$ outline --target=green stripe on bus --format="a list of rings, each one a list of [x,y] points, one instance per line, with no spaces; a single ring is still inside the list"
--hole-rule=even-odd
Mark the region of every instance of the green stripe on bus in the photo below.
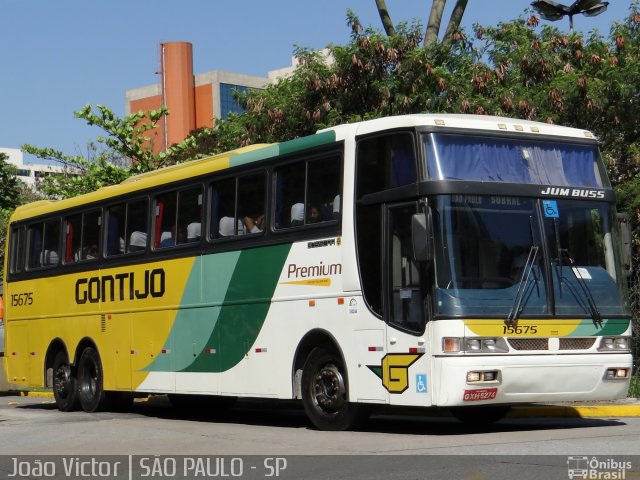
[[[284,142],[279,144],[280,154],[283,155],[296,152],[297,151],[332,143],[336,141],[335,131],[328,131],[317,134],[300,138],[293,140]]]
[[[591,320],[582,320],[580,325],[571,333],[570,337],[585,336],[604,336],[621,335],[629,328],[630,320],[626,319],[604,319],[602,323],[598,326]]]
[[[277,156],[279,152],[278,145],[271,145],[260,149],[240,154],[235,155],[230,158],[229,163],[230,167],[233,167],[242,165],[261,160],[268,158]]]
[[[190,366],[179,370],[185,372],[221,372],[229,370],[240,362],[252,347],[265,321],[277,283],[292,244],[285,244],[272,247],[258,248],[242,251],[238,260],[214,329],[204,348]]]
[[[195,356],[205,348],[204,340],[210,338],[217,323],[220,310],[230,284],[241,252],[231,252],[220,254],[210,255],[197,259],[187,281],[181,302],[181,307],[178,311],[168,339],[162,348],[171,351],[173,355],[160,355],[143,371],[178,371],[188,367],[194,360]],[[197,308],[201,303],[219,305],[214,307],[202,308]]]

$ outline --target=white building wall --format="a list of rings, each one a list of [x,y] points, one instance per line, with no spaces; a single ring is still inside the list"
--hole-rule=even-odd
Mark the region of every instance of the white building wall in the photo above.
[[[53,173],[63,173],[63,167],[58,165],[50,164],[25,163],[23,153],[20,149],[10,148],[4,148],[0,147],[0,152],[8,155],[8,163],[14,165],[18,170],[18,178],[30,187],[35,188],[37,178]]]

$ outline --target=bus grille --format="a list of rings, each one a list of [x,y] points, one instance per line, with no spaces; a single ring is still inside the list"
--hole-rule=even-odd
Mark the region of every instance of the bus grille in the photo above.
[[[560,350],[588,350],[593,346],[596,341],[595,337],[576,338],[572,338],[560,338],[560,342],[559,347]]]
[[[508,338],[509,345],[515,350],[520,351],[529,351],[535,350],[539,351],[544,350],[549,350],[549,338]],[[564,338],[559,338],[558,350],[589,350],[595,343],[597,338],[593,337],[575,338],[568,337]]]
[[[522,350],[549,350],[548,342],[548,338],[508,338],[508,342],[513,349],[521,351]]]

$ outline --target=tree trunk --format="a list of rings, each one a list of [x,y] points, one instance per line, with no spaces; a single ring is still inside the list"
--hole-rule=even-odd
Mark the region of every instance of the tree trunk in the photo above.
[[[443,38],[443,41],[450,42],[453,32],[459,29],[459,26],[467,5],[468,0],[457,0],[451,15],[447,29]]]
[[[447,0],[433,0],[433,5],[432,5],[424,40],[424,46],[427,47],[436,43],[437,42],[444,8]]]
[[[387,36],[391,36],[395,35],[395,29],[392,21],[388,12],[385,0],[376,0],[376,4],[383,26]]]

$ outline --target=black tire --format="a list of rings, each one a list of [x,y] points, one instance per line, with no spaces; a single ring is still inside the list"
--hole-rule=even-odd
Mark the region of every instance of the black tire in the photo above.
[[[339,355],[332,350],[317,346],[309,355],[304,365],[301,381],[303,406],[308,417],[317,429],[331,431],[337,431],[351,429],[361,425],[367,420],[370,410],[368,406],[349,402],[346,370]]]
[[[78,388],[74,370],[68,361],[67,355],[61,351],[56,354],[53,363],[53,383],[52,387],[56,404],[59,410],[64,412],[75,411],[80,408],[80,404],[78,396]]]
[[[486,426],[498,421],[505,417],[509,412],[511,408],[510,406],[502,405],[496,406],[487,406],[465,407],[452,407],[450,410],[453,415],[459,420],[464,423],[471,426],[480,427]]]
[[[100,357],[97,351],[91,347],[87,347],[81,354],[77,370],[78,392],[79,399],[83,410],[87,412],[93,412],[102,411],[108,408],[109,404],[109,398],[103,387],[103,372]]]

